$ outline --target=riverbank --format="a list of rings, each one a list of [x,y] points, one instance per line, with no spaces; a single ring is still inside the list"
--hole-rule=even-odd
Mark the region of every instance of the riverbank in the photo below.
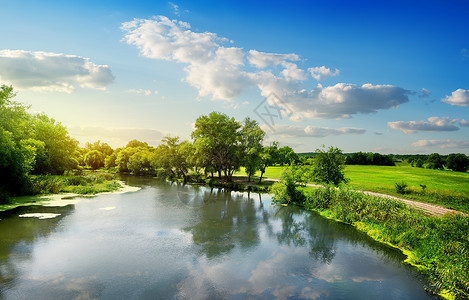
[[[300,189],[303,196],[303,201],[294,203],[308,210],[317,212],[325,217],[351,225],[378,241],[400,249],[408,257],[406,262],[415,266],[430,277],[433,283],[433,287],[428,287],[429,292],[436,293],[447,299],[469,299],[469,238],[469,217],[461,214],[446,214],[441,217],[432,217],[395,199],[389,199],[368,195],[345,189],[337,189],[330,186],[322,189],[314,189],[306,187]],[[276,201],[283,204],[286,200],[273,195]]]
[[[97,185],[91,186],[85,189],[75,189],[79,192],[65,192],[74,188],[67,187],[57,193],[48,193],[14,197],[10,198],[8,203],[4,204],[0,204],[0,211],[10,210],[20,206],[24,206],[37,205],[58,207],[78,203],[79,198],[88,197],[93,197],[101,195],[132,192],[140,190],[140,188],[127,185],[124,181],[117,180],[113,180],[109,182],[104,182]]]

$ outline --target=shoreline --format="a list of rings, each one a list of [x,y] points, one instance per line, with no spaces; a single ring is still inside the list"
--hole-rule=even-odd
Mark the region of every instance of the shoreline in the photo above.
[[[57,194],[43,194],[20,196],[10,198],[13,200],[11,204],[4,204],[0,205],[0,212],[14,209],[18,207],[25,206],[29,206],[36,205],[48,207],[61,207],[72,204],[75,204],[81,201],[79,198],[90,198],[102,195],[115,194],[120,194],[130,192],[135,192],[141,189],[140,187],[135,187],[127,185],[124,181],[120,180],[116,181],[122,186],[117,190],[109,192],[101,192],[94,194],[61,193]],[[28,202],[22,202],[14,201],[20,199],[32,199]]]

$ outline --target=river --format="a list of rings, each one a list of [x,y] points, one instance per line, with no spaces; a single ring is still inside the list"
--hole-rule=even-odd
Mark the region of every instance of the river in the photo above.
[[[374,241],[352,227],[297,208],[273,205],[268,194],[251,194],[157,181],[149,178],[127,177],[127,184],[142,187],[138,192],[102,195],[91,198],[79,198],[62,207],[28,206],[0,213],[0,299],[272,299],[432,299],[424,290],[425,278],[414,268],[403,263],[404,255],[399,251]]]

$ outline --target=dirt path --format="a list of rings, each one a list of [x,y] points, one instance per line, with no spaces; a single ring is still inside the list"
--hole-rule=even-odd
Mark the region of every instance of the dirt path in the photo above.
[[[462,212],[446,208],[438,205],[434,205],[405,199],[385,194],[367,191],[358,191],[358,192],[369,195],[385,198],[397,200],[405,203],[410,206],[420,210],[424,212],[429,215],[437,216],[441,216],[447,213],[457,213],[467,215]],[[316,187],[323,187],[322,185],[312,184],[308,183],[307,186]],[[264,180],[275,181],[279,181],[278,179],[266,178]]]

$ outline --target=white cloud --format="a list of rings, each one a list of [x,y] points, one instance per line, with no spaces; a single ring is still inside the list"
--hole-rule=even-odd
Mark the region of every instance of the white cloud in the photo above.
[[[267,125],[260,125],[264,131],[269,131],[274,136],[279,136],[283,138],[309,137],[324,137],[332,135],[347,135],[352,134],[356,135],[359,134],[363,134],[367,131],[364,129],[343,127],[345,128],[332,128],[324,127],[308,126],[304,127],[291,125],[277,124],[269,128]]]
[[[455,90],[457,91],[452,92],[451,96],[447,96],[441,100],[442,102],[455,106],[463,106],[461,107],[469,106],[469,90],[459,89]]]
[[[450,139],[446,139],[448,140],[420,140],[412,144],[412,146],[417,147],[438,147],[442,149],[446,149],[450,148],[457,149],[469,148],[469,141],[454,141]]]
[[[276,77],[266,79],[264,84],[259,85],[264,97],[272,93],[276,94],[282,101],[293,113],[291,118],[303,119],[336,118],[350,118],[352,114],[365,113],[375,113],[379,110],[393,108],[409,101],[408,96],[410,91],[391,85],[379,85],[365,84],[361,86],[344,83],[339,83],[333,86],[324,87],[320,85],[310,91],[302,90],[298,90],[294,84],[283,81]]]
[[[287,61],[299,61],[300,59],[297,54],[285,54],[269,53],[261,52],[254,50],[249,50],[248,60],[250,64],[255,66],[260,69],[265,68],[269,66],[274,66],[283,64]]]
[[[400,130],[406,134],[414,133],[417,131],[455,131],[459,130],[459,126],[455,126],[459,123],[462,126],[466,126],[467,122],[466,120],[452,119],[448,117],[431,117],[427,119],[429,121],[402,121],[388,122],[388,126],[393,129]]]
[[[30,89],[40,91],[57,91],[70,93],[74,91],[77,86],[84,88],[103,89],[108,85],[114,81],[114,77],[109,67],[105,65],[98,65],[94,63],[88,58],[80,57],[80,56],[46,52],[37,52],[21,50],[0,50],[0,79],[9,83],[20,89]]]
[[[377,85],[367,84],[359,86],[353,84],[341,83],[327,87],[319,86],[309,92],[301,89],[303,83],[307,78],[305,70],[299,68],[295,62],[300,60],[299,56],[293,53],[287,54],[270,53],[253,50],[245,51],[240,48],[222,46],[229,40],[209,32],[198,33],[191,30],[189,24],[162,16],[158,16],[151,19],[137,19],[122,24],[122,29],[125,33],[124,41],[130,45],[134,45],[140,50],[140,54],[148,58],[168,60],[186,64],[184,68],[186,76],[183,80],[198,90],[198,95],[229,101],[239,96],[247,89],[258,86],[264,98],[273,93],[281,99],[285,107],[290,106],[291,119],[300,120],[306,118],[347,118],[356,113],[374,113],[381,109],[388,109],[407,102],[410,91],[390,85]],[[324,66],[308,69],[317,80],[340,74],[338,69],[332,70]]]
[[[320,67],[316,67],[310,68],[307,70],[311,73],[312,77],[319,81],[325,79],[325,78],[339,75],[340,71],[341,70],[336,69],[333,71],[329,68],[324,67],[326,66],[322,66]]]

